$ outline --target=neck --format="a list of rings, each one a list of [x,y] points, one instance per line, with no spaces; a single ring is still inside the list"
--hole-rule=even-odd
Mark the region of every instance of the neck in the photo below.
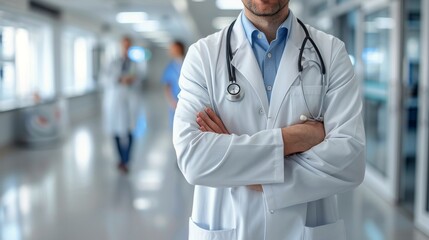
[[[254,14],[246,8],[244,8],[244,13],[245,15],[256,28],[264,33],[267,38],[268,42],[272,41],[276,38],[277,30],[282,23],[286,20],[289,15],[289,9],[287,5],[283,10],[274,15],[270,16],[259,16]]]

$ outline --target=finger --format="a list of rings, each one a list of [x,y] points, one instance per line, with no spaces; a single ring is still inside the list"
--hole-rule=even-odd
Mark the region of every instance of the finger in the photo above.
[[[223,132],[223,133],[228,134],[230,133],[226,130],[226,129],[223,123],[223,122],[216,114],[211,108],[206,108],[205,111],[207,114],[211,119],[212,120],[220,127]]]
[[[198,115],[198,117],[202,119],[206,124],[209,127],[215,131],[213,132],[219,133],[219,134],[223,133],[222,129],[205,113],[204,112],[200,112]]]
[[[214,132],[215,134],[215,132],[202,118],[198,117],[197,118],[197,122],[201,128],[202,126],[206,131],[210,132]]]

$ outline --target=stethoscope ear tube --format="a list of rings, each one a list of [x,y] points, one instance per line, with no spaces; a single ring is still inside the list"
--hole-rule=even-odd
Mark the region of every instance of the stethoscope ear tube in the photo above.
[[[234,20],[229,27],[227,33],[227,37],[226,42],[227,40],[226,49],[226,60],[228,72],[229,80],[230,84],[236,82],[236,78],[235,69],[232,65],[231,60],[232,62],[233,57],[231,49],[231,34],[233,29],[234,23],[235,25],[236,20]]]
[[[320,51],[312,38],[311,38],[307,28],[306,27],[303,22],[299,19],[297,19],[298,23],[302,26],[302,28],[304,31],[306,36],[301,46],[298,61],[298,68],[299,72],[302,72],[303,70],[302,62],[301,62],[303,54],[307,41],[311,41],[310,42],[315,49],[319,59],[321,63],[321,72],[324,76],[326,73],[326,69],[325,64]]]
[[[226,90],[227,99],[232,102],[235,102],[243,100],[244,94],[239,84],[236,83],[236,76],[235,69],[232,65],[232,61],[233,57],[231,49],[231,35],[233,28],[234,25],[236,21],[234,20],[229,27],[227,33],[227,38],[226,51],[227,65],[229,80],[229,84]]]

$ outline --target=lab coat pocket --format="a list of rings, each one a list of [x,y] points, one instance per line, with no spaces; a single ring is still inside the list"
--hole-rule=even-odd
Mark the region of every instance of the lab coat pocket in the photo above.
[[[302,114],[310,117],[312,113],[312,115],[316,117],[319,113],[322,102],[321,95],[322,97],[322,93],[323,87],[318,85],[312,86],[304,85],[303,88],[300,85],[291,87],[291,95],[294,112],[298,118]],[[323,116],[323,109],[322,114]],[[309,110],[311,113],[310,115]]]
[[[235,240],[236,238],[236,231],[235,229],[223,230],[215,230],[217,231],[208,230],[204,229],[199,226],[190,218],[189,223],[189,240]]]
[[[331,224],[323,225],[315,227],[305,227],[304,229],[303,240],[334,240],[332,239],[339,240],[345,240],[346,238],[345,228],[343,220],[339,220],[336,222]]]

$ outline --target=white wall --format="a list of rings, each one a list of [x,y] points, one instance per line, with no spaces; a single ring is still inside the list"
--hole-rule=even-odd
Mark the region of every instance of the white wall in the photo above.
[[[6,112],[0,113],[0,146],[2,146],[8,144],[15,139],[14,127],[14,123],[16,112],[14,111],[10,111]]]
[[[159,88],[161,85],[160,81],[164,70],[170,59],[168,55],[168,53],[166,49],[158,47],[154,47],[151,49],[152,53],[152,58],[148,63],[148,83],[149,87],[155,88]]]
[[[73,124],[89,118],[100,114],[102,109],[101,100],[101,95],[97,92],[92,93],[76,97],[72,97],[67,99],[67,104],[69,120],[71,124]]]

